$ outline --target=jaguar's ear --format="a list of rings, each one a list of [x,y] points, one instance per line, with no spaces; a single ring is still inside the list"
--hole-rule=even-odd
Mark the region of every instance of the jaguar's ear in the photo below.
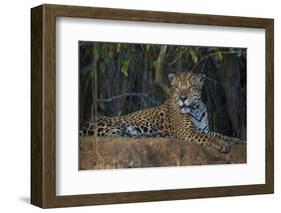
[[[174,73],[170,73],[169,75],[168,73],[168,78],[171,83],[172,81],[175,77],[175,74]]]
[[[203,84],[206,78],[206,75],[202,73],[199,73],[198,76],[199,81]]]

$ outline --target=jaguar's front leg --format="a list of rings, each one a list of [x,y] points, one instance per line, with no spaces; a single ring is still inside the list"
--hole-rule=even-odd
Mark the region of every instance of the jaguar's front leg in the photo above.
[[[228,136],[215,132],[208,132],[208,134],[209,134],[220,139],[224,140],[230,144],[228,145],[239,144],[244,144],[247,142],[245,141],[244,141],[236,137],[232,137]]]
[[[221,138],[216,137],[207,133],[200,133],[193,129],[188,129],[188,130],[179,134],[174,134],[174,137],[181,140],[188,141],[193,141],[200,145],[209,146],[213,147],[219,150],[220,152],[225,153],[229,152],[231,145],[225,140]]]

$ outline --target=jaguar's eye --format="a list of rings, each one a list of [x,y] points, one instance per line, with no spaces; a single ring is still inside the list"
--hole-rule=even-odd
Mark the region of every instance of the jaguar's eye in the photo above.
[[[194,92],[195,91],[194,87],[190,87],[189,91],[192,92]]]

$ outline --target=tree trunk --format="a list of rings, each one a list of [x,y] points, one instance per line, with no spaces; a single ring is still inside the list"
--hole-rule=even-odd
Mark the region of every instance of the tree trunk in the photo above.
[[[162,71],[163,67],[163,62],[164,60],[167,47],[167,46],[164,45],[160,47],[160,51],[156,62],[155,65],[155,84],[159,86],[166,94],[167,96],[169,93],[169,88],[165,84],[163,80],[163,75]]]

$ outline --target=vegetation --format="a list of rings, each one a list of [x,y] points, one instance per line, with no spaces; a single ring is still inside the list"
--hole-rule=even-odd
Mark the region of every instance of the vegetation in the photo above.
[[[79,77],[80,86],[79,90],[80,100],[79,105],[80,125],[89,120],[99,116],[120,116],[149,107],[156,106],[164,102],[168,91],[169,82],[166,76],[170,73],[185,72],[190,71],[206,73],[207,80],[203,89],[203,100],[207,106],[209,114],[210,129],[228,135],[238,136],[242,139],[246,140],[246,49],[238,48],[201,47],[142,44],[79,42]]]

